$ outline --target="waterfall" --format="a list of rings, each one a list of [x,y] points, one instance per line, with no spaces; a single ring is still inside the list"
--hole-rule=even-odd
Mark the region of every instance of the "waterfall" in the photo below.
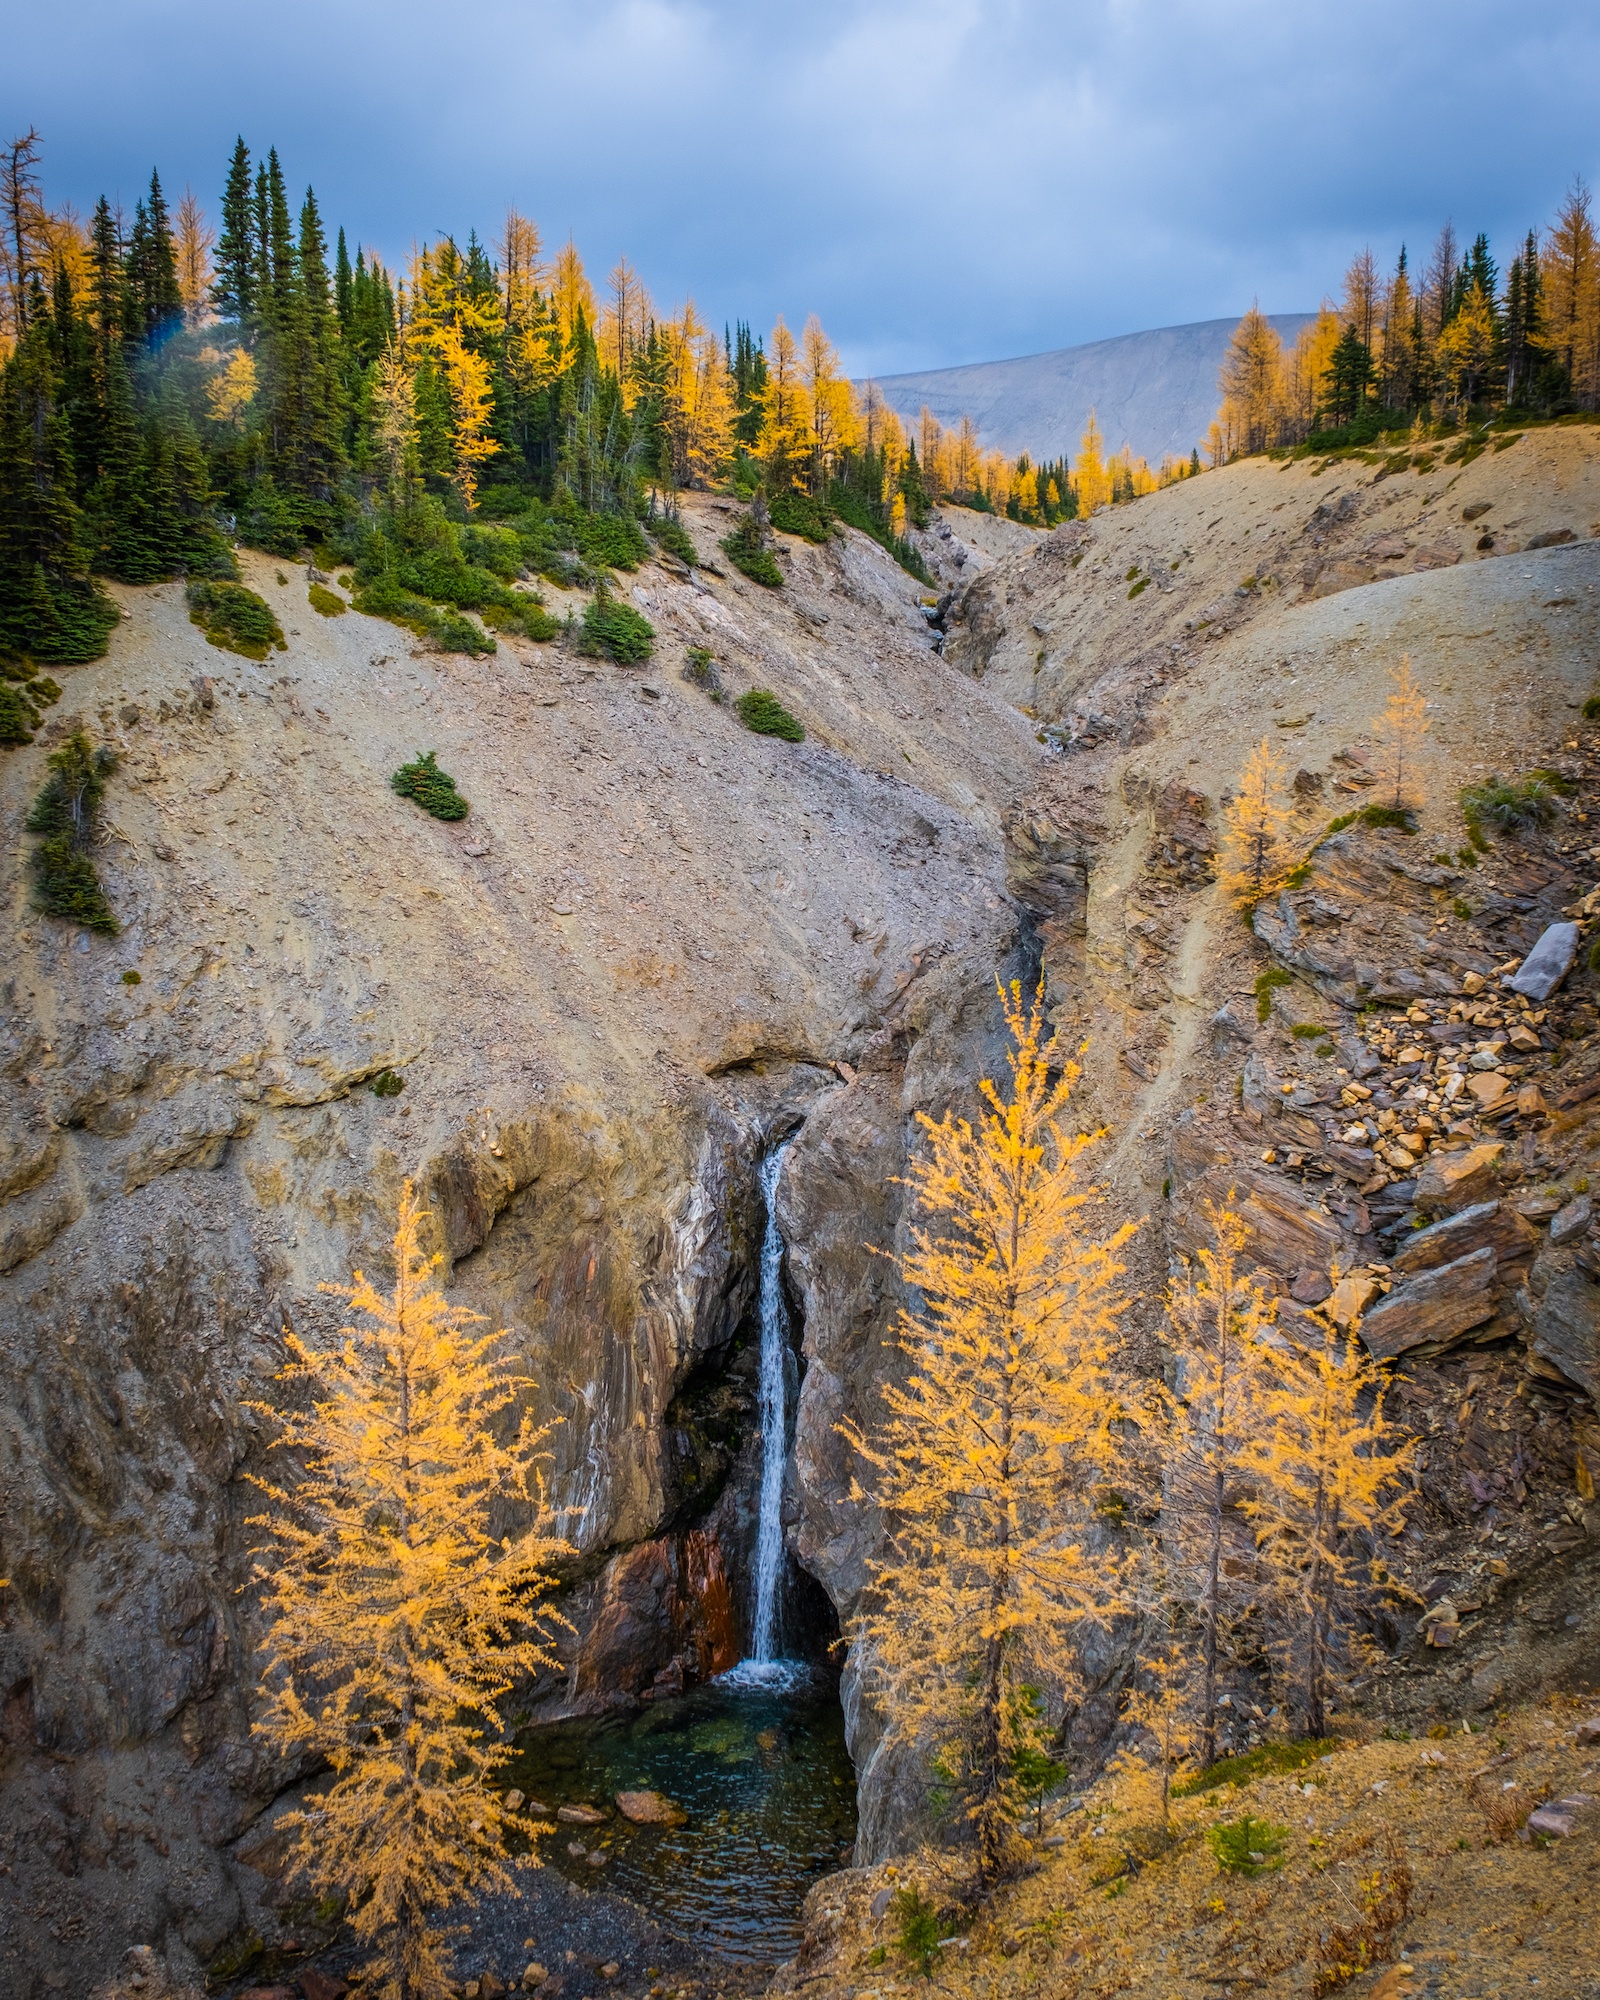
[[[782,1282],[783,1243],[776,1220],[776,1192],[789,1140],[767,1156],[759,1176],[766,1210],[759,1271],[760,1374],[758,1403],[762,1440],[762,1467],[756,1547],[756,1598],[751,1659],[757,1666],[775,1663],[779,1657],[779,1599],[784,1559],[781,1510],[787,1443],[786,1374],[790,1329]]]

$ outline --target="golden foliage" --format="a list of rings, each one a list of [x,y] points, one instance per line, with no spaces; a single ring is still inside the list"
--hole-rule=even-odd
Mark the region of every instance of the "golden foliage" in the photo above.
[[[245,348],[235,348],[224,365],[206,384],[207,411],[212,420],[222,423],[238,423],[256,394],[258,378],[254,357]]]
[[[1398,810],[1418,810],[1426,803],[1426,789],[1422,775],[1425,736],[1429,728],[1426,700],[1412,675],[1409,655],[1403,655],[1398,668],[1391,670],[1391,691],[1383,714],[1372,723],[1372,733],[1383,747],[1380,775],[1385,803]]]
[[[1075,474],[1078,497],[1078,518],[1086,518],[1102,505],[1109,504],[1111,497],[1111,478],[1105,467],[1102,454],[1103,440],[1095,413],[1092,409],[1080,445]]]
[[[1205,1763],[1215,1759],[1219,1665],[1236,1615],[1253,1593],[1254,1539],[1240,1505],[1242,1480],[1256,1466],[1271,1373],[1263,1336],[1275,1317],[1275,1303],[1247,1274],[1244,1258],[1248,1234],[1231,1206],[1204,1205],[1211,1242],[1198,1250],[1198,1269],[1186,1258],[1167,1295],[1169,1338],[1177,1359],[1177,1381],[1167,1459],[1164,1552],[1170,1589],[1192,1614],[1196,1636],[1198,1741]]]
[[[452,423],[453,480],[469,513],[475,508],[479,466],[501,449],[497,440],[487,434],[493,406],[492,376],[487,358],[466,345],[459,324],[439,327],[432,343],[444,372],[451,399]]]
[[[186,319],[190,327],[199,326],[209,315],[210,288],[213,275],[211,253],[217,237],[192,189],[186,186],[177,210],[175,244],[178,280]]]
[[[1223,423],[1232,430],[1236,450],[1258,454],[1277,442],[1286,398],[1286,387],[1281,337],[1254,303],[1233,333],[1220,370],[1219,385],[1223,399]]]
[[[574,242],[569,238],[557,256],[551,276],[551,294],[563,345],[570,348],[580,315],[592,329],[595,319],[595,298]]]
[[[1100,1134],[1067,1137],[1059,1125],[1081,1068],[1042,1038],[1041,1000],[1025,1007],[1017,985],[1002,996],[1012,1039],[1008,1093],[985,1079],[980,1121],[919,1119],[928,1148],[910,1168],[916,1218],[898,1272],[922,1307],[902,1312],[896,1333],[910,1373],[882,1391],[887,1415],[871,1439],[852,1423],[840,1428],[878,1475],[872,1496],[888,1522],[886,1553],[869,1565],[869,1586],[851,1636],[864,1662],[863,1680],[897,1737],[926,1745],[952,1780],[976,1829],[984,1869],[991,1876],[1003,1856],[1016,1803],[1013,1773],[1033,1710],[1028,1684],[1068,1682],[1074,1629],[1107,1616],[1123,1598],[1121,1563],[1095,1532],[1089,1495],[1120,1451],[1114,1428],[1123,1406],[1111,1365],[1111,1340],[1123,1309],[1119,1253],[1134,1225],[1097,1238],[1087,1213],[1094,1190],[1079,1184],[1079,1159]]]
[[[1358,1325],[1344,1331],[1321,1312],[1306,1314],[1321,1336],[1321,1346],[1308,1353],[1286,1346],[1276,1354],[1273,1375],[1261,1393],[1262,1429],[1246,1443],[1241,1462],[1258,1476],[1255,1493],[1242,1503],[1274,1577],[1285,1624],[1284,1648],[1299,1686],[1304,1727],[1311,1736],[1325,1735],[1330,1664],[1350,1638],[1351,1616],[1366,1586],[1381,1580],[1370,1539],[1402,1518],[1404,1501],[1396,1496],[1414,1449],[1385,1417],[1383,1374],[1358,1337]]]
[[[415,476],[417,436],[414,377],[399,347],[391,342],[379,358],[373,382],[374,440],[385,470],[391,492]]]
[[[1248,758],[1235,795],[1224,807],[1225,830],[1222,854],[1222,873],[1228,891],[1237,905],[1247,909],[1279,889],[1297,863],[1289,832],[1291,815],[1286,800],[1286,765],[1265,736]]]
[[[1123,1699],[1124,1718],[1147,1732],[1153,1741],[1148,1757],[1129,1746],[1118,1753],[1109,1767],[1125,1781],[1136,1809],[1147,1805],[1158,1811],[1162,1827],[1170,1826],[1170,1798],[1172,1779],[1186,1771],[1199,1735],[1192,1716],[1194,1659],[1185,1647],[1170,1638],[1160,1652],[1142,1659],[1139,1666],[1149,1685],[1131,1688]]]
[[[267,1625],[257,1730],[289,1759],[326,1759],[333,1781],[278,1823],[290,1836],[290,1863],[320,1891],[343,1892],[356,1937],[374,1950],[365,1974],[385,2000],[430,2000],[447,1992],[448,1964],[435,1913],[485,1890],[517,1891],[503,1845],[512,1832],[530,1841],[548,1829],[506,1808],[494,1782],[508,1756],[498,1701],[516,1677],[553,1666],[550,1568],[569,1548],[552,1530],[542,1472],[546,1431],[515,1411],[530,1383],[494,1359],[504,1334],[475,1332],[480,1316],[450,1305],[430,1282],[441,1261],[419,1248],[423,1216],[408,1182],[399,1205],[393,1293],[381,1294],[358,1270],[354,1287],[322,1287],[346,1299],[358,1317],[333,1352],[315,1353],[290,1334],[281,1383],[309,1398],[309,1408],[276,1413],[280,1442],[303,1468],[279,1484],[261,1481],[268,1508],[251,1522],[270,1536],[253,1573]],[[490,1528],[510,1514],[520,1525],[502,1538]]]
[[[810,418],[802,375],[799,348],[781,316],[770,333],[766,351],[767,381],[761,396],[761,420],[756,449],[766,467],[768,488],[776,494],[802,484],[811,442]]]
[[[734,392],[721,343],[689,301],[678,318],[657,327],[664,363],[663,421],[671,456],[671,469],[674,485],[704,488],[724,471],[733,449]]]

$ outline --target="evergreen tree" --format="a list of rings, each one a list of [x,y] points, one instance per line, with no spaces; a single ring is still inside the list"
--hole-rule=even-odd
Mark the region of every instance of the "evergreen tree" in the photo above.
[[[1350,423],[1365,405],[1374,374],[1371,351],[1361,339],[1354,326],[1346,327],[1333,351],[1324,379],[1325,417],[1330,427],[1338,428]]]
[[[157,172],[152,172],[147,202],[139,205],[125,273],[125,282],[129,311],[125,322],[133,338],[147,344],[158,344],[182,324],[183,306],[176,253],[168,212]]]
[[[212,289],[213,302],[222,318],[237,322],[243,330],[249,327],[255,313],[257,258],[252,200],[250,155],[241,136],[236,141],[222,199],[222,227],[215,251],[215,277]]]
[[[61,406],[51,327],[32,323],[0,371],[0,656],[29,658],[42,664],[74,664],[99,657],[118,613],[90,577],[90,553],[76,500],[69,425]]]

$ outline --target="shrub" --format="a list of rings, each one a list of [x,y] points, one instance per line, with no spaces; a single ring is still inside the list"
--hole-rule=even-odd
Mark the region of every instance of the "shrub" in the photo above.
[[[383,1098],[389,1098],[399,1095],[404,1087],[404,1080],[395,1070],[386,1067],[377,1072],[370,1080],[369,1087],[374,1095]]]
[[[1482,846],[1481,828],[1485,822],[1502,831],[1517,831],[1545,824],[1553,816],[1558,798],[1571,789],[1567,782],[1556,773],[1538,769],[1517,781],[1503,781],[1496,776],[1483,785],[1465,788],[1459,798],[1473,845]]]
[[[1593,720],[1600,717],[1600,694],[1593,694],[1584,701],[1582,712],[1585,719]]]
[[[711,651],[705,648],[691,647],[687,649],[686,663],[682,671],[682,679],[706,692],[715,703],[724,704],[728,698]]]
[[[495,640],[471,619],[460,612],[445,610],[437,614],[427,635],[429,642],[435,650],[447,653],[458,653],[475,657],[493,654],[497,649]]]
[[[499,631],[515,632],[541,643],[546,643],[558,637],[562,629],[561,622],[546,609],[541,600],[529,593],[513,593],[520,600],[514,605],[491,606],[482,613],[484,623]]]
[[[817,545],[825,544],[834,534],[834,513],[824,501],[794,489],[773,497],[769,505],[769,516],[773,527],[781,531],[799,536]]]
[[[443,821],[459,821],[468,815],[469,803],[458,791],[454,779],[437,767],[436,752],[429,751],[398,770],[391,778],[391,787],[400,797],[409,798],[432,816]]]
[[[648,558],[648,546],[637,521],[619,514],[590,514],[576,511],[567,516],[579,552],[590,564],[632,571]]]
[[[665,517],[651,524],[651,531],[659,547],[691,567],[699,565],[699,557],[693,541],[679,520]]]
[[[918,1967],[925,1978],[929,1979],[941,1942],[939,1913],[935,1905],[914,1886],[898,1888],[893,1895],[892,1908],[896,1923],[897,1944],[902,1955]]]
[[[209,643],[257,661],[264,661],[270,649],[287,650],[287,643],[273,611],[264,599],[244,586],[221,580],[202,579],[190,582],[186,594],[192,622],[202,629]]]
[[[1173,1796],[1180,1797],[1202,1794],[1228,1784],[1242,1784],[1264,1775],[1287,1773],[1302,1769],[1335,1750],[1337,1746],[1333,1739],[1308,1738],[1294,1743],[1268,1743],[1238,1755],[1221,1760],[1200,1773],[1172,1785]]]
[[[1281,967],[1270,967],[1259,975],[1255,983],[1258,1020],[1263,1023],[1269,1020],[1271,1012],[1271,996],[1273,989],[1292,984],[1292,975]]]
[[[32,858],[36,908],[43,914],[74,922],[105,936],[115,936],[119,927],[98,879],[90,849],[95,841],[106,779],[116,769],[116,757],[108,747],[93,749],[80,729],[49,759],[50,777],[38,795],[26,821],[26,831],[42,836]]]
[[[774,736],[793,742],[804,741],[805,729],[794,716],[790,714],[769,690],[755,689],[740,696],[735,706],[742,722],[753,733]]]
[[[607,657],[620,664],[639,663],[649,658],[655,635],[653,625],[630,606],[612,597],[602,584],[584,611],[577,650],[588,655]]]
[[[8,679],[0,680],[0,745],[15,746],[31,743],[41,720],[40,707],[59,697],[59,687],[51,680],[42,678],[14,684]]]
[[[1411,835],[1418,831],[1415,812],[1409,808],[1388,806],[1377,803],[1369,803],[1360,810],[1359,817],[1363,823],[1374,828],[1395,830]]]
[[[784,577],[774,558],[763,542],[760,529],[752,518],[747,516],[734,531],[722,540],[720,545],[736,568],[753,581],[770,588],[783,588]]]
[[[1220,1870],[1253,1877],[1281,1866],[1287,1829],[1255,1818],[1247,1813],[1237,1821],[1213,1825],[1208,1831],[1208,1841]]]
[[[336,617],[344,614],[349,607],[342,598],[319,583],[312,583],[308,590],[308,599],[311,608],[322,616]]]

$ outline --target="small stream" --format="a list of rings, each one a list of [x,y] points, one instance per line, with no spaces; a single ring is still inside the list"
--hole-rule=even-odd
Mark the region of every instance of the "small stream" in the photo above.
[[[855,1783],[834,1670],[792,1655],[806,1649],[805,1580],[787,1588],[791,1563],[783,1542],[782,1503],[797,1371],[783,1277],[784,1245],[774,1210],[788,1140],[768,1153],[759,1171],[765,1216],[759,1260],[759,1495],[748,1595],[748,1655],[729,1671],[673,1700],[658,1700],[636,1716],[545,1725],[525,1734],[507,1778],[553,1816],[564,1806],[604,1811],[600,1824],[563,1823],[542,1844],[542,1858],[573,1882],[630,1897],[661,1924],[703,1949],[755,1964],[791,1958],[800,1943],[803,1898],[818,1876],[849,1863],[856,1833]],[[632,1825],[615,1806],[619,1792],[660,1792],[682,1812],[679,1825]]]

